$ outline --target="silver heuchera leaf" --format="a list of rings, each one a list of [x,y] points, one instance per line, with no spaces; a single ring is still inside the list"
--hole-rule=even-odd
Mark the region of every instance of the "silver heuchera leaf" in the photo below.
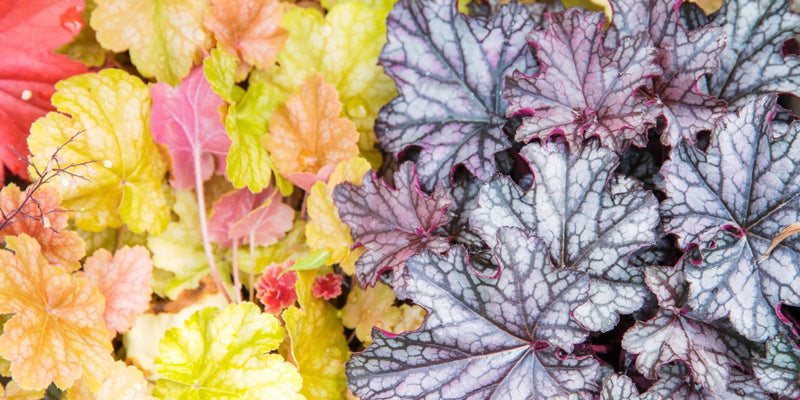
[[[629,377],[624,375],[610,374],[603,378],[603,382],[600,400],[635,400],[639,398],[639,393],[634,383]]]
[[[677,399],[686,400],[761,400],[768,399],[769,395],[759,386],[755,378],[744,374],[737,369],[732,369],[730,381],[726,389],[719,393],[715,393],[707,390],[701,385],[693,381],[688,375],[689,371],[685,364],[678,362],[661,367],[658,374],[661,379],[654,384],[648,391],[640,396],[640,400],[673,400]]]
[[[710,17],[709,24],[723,27],[727,38],[727,45],[721,54],[719,71],[712,75],[708,83],[711,94],[728,101],[731,107],[738,108],[761,95],[774,92],[784,92],[800,94],[800,58],[793,55],[782,55],[782,44],[800,31],[800,16],[789,11],[790,0],[725,0],[720,10]]]
[[[399,96],[382,109],[375,126],[375,133],[384,150],[397,154],[412,145],[422,147],[417,162],[422,186],[429,190],[437,183],[447,184],[455,167],[461,163],[472,173],[484,181],[489,179],[496,170],[494,154],[511,147],[511,141],[503,131],[507,101],[501,98],[505,76],[515,70],[535,71],[536,61],[526,48],[525,35],[535,27],[525,8],[516,3],[502,7],[489,20],[472,18],[458,12],[453,0],[400,0],[387,18],[388,41],[378,59],[397,84]]]
[[[718,57],[725,45],[725,36],[721,28],[708,26],[687,33],[678,20],[675,0],[619,0],[613,2],[615,17],[606,42],[607,47],[616,42],[615,38],[629,36],[645,32],[658,50],[657,62],[663,68],[663,76],[655,77],[652,92],[656,105],[660,107],[667,124],[661,138],[665,145],[674,146],[683,138],[694,141],[694,135],[699,131],[712,129],[714,122],[726,109],[726,102],[697,91],[696,82],[705,75],[713,73],[718,69]]]
[[[694,319],[688,316],[679,308],[685,295],[686,283],[683,277],[683,270],[670,268],[647,268],[647,284],[655,293],[662,308],[652,319],[644,322],[638,322],[624,334],[622,345],[624,349],[637,355],[636,368],[649,379],[656,379],[656,373],[662,365],[675,361],[684,361],[690,368],[693,379],[714,393],[723,393],[728,383],[730,372],[729,365],[734,364],[740,365],[743,361],[742,354],[749,354],[746,346],[712,324]]]
[[[774,139],[769,125],[775,101],[775,96],[765,96],[743,106],[737,114],[729,114],[719,119],[711,138],[711,142],[705,154],[685,142],[674,148],[668,161],[663,165],[667,198],[661,205],[663,223],[666,231],[678,235],[679,246],[685,247],[693,242],[706,247],[714,238],[715,246],[704,253],[702,264],[686,266],[687,279],[690,283],[689,303],[696,312],[708,320],[729,316],[734,327],[751,341],[763,341],[777,333],[779,324],[774,308],[781,302],[796,305],[800,304],[800,238],[790,237],[775,248],[769,257],[759,263],[773,237],[790,224],[800,220],[800,124],[792,124],[788,132]]]
[[[535,50],[541,66],[539,73],[531,77],[515,72],[507,81],[504,96],[511,103],[507,111],[507,115],[524,115],[523,124],[517,129],[516,140],[525,142],[535,138],[545,138],[554,133],[563,133],[572,147],[577,148],[584,139],[595,136],[600,138],[603,144],[613,150],[621,152],[631,143],[642,147],[646,142],[645,130],[647,125],[653,125],[659,113],[657,108],[649,106],[645,100],[634,96],[637,90],[648,82],[650,77],[661,74],[661,68],[655,63],[656,51],[645,34],[624,38],[611,57],[603,50],[602,13],[586,14],[574,8],[563,12],[550,14],[547,30],[535,30],[527,36]]]
[[[337,186],[333,192],[334,201],[343,222],[350,226],[352,238],[356,244],[364,245],[366,251],[358,260],[355,265],[357,279],[362,286],[373,285],[382,271],[392,268],[394,282],[402,279],[405,261],[411,256],[420,253],[424,248],[443,253],[450,247],[446,238],[436,235],[434,231],[451,221],[445,210],[453,204],[444,188],[438,186],[429,197],[419,190],[413,162],[405,162],[394,175],[395,189],[390,187],[374,174],[368,174],[361,186],[346,182]]]
[[[770,340],[767,344],[767,354],[766,358],[753,360],[753,366],[754,372],[759,382],[763,388],[772,393],[791,398],[796,398],[800,397],[800,351],[792,341],[783,335],[780,335]]]
[[[586,300],[587,278],[566,270],[553,270],[546,255],[547,251],[541,239],[527,236],[521,230],[509,229],[499,232],[500,243],[495,250],[501,269],[499,278],[479,277],[467,266],[465,249],[457,245],[445,256],[427,251],[408,260],[409,275],[404,289],[410,299],[428,310],[427,319],[420,329],[393,337],[377,330],[373,331],[374,343],[363,352],[354,354],[347,365],[348,384],[353,393],[363,399],[547,399],[552,396],[577,392],[589,397],[598,390],[596,380],[600,365],[592,358],[560,353],[554,346],[570,349],[573,344],[583,341],[588,333],[569,317],[569,310]]]
[[[617,164],[617,156],[594,141],[581,148],[578,153],[571,153],[562,140],[543,143],[532,143],[523,148],[522,155],[527,159],[536,178],[532,189],[525,193],[507,177],[499,177],[483,187],[478,198],[478,208],[473,211],[472,224],[487,243],[492,244],[498,230],[503,226],[518,227],[543,238],[547,245],[552,263],[558,268],[566,268],[588,274],[591,280],[590,301],[573,311],[576,319],[584,326],[594,331],[608,331],[616,325],[619,313],[632,313],[640,308],[648,293],[640,270],[627,264],[629,256],[640,248],[653,244],[658,221],[657,202],[652,193],[642,190],[633,179],[622,177],[609,177]]]

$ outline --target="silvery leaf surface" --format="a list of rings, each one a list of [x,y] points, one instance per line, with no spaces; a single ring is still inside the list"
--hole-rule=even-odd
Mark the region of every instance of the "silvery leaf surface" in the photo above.
[[[688,400],[761,400],[768,399],[769,395],[760,387],[753,376],[743,374],[737,369],[732,369],[730,380],[726,389],[718,394],[708,390],[687,376],[690,372],[684,363],[673,363],[662,367],[659,371],[660,380],[655,383],[647,392],[641,395],[640,400],[671,400],[675,399]]]
[[[463,165],[480,179],[487,180],[497,171],[493,155],[510,147],[512,143],[502,128],[506,121],[505,114],[508,102],[501,97],[505,76],[516,70],[531,72],[536,70],[536,60],[527,49],[525,35],[535,27],[525,8],[517,3],[502,6],[488,19],[471,17],[458,13],[453,0],[399,0],[387,18],[388,41],[378,59],[387,74],[395,80],[399,95],[381,110],[375,126],[375,133],[383,149],[396,155],[410,146],[422,147],[417,162],[422,186],[430,191],[437,183],[447,185],[456,166]]]
[[[656,226],[658,222],[657,201],[653,194],[642,189],[635,180],[624,177],[612,177],[611,173],[617,165],[617,156],[593,141],[572,154],[563,141],[549,141],[544,143],[532,143],[523,148],[522,154],[529,162],[535,178],[533,188],[525,192],[507,177],[499,177],[482,187],[478,197],[478,206],[473,212],[471,223],[488,244],[493,242],[497,232],[503,226],[518,227],[543,238],[547,246],[551,261],[556,267],[570,269],[589,275],[591,280],[589,301],[572,312],[577,320],[592,331],[608,331],[615,325],[620,313],[632,313],[641,307],[648,291],[644,284],[642,271],[629,265],[628,258],[639,249],[654,243]]]
[[[679,245],[684,247],[696,242],[703,250],[702,262],[686,265],[687,279],[690,283],[689,304],[703,319],[715,319],[728,316],[736,329],[750,340],[762,341],[778,333],[779,321],[774,311],[779,303],[800,304],[800,238],[790,237],[779,244],[768,257],[761,260],[772,239],[786,226],[800,219],[800,124],[792,124],[787,132],[775,139],[769,124],[774,110],[775,96],[764,96],[742,107],[737,114],[729,114],[719,119],[711,137],[711,143],[705,153],[684,142],[673,149],[670,158],[662,168],[668,198],[661,204],[661,216],[666,231],[677,235]]]
[[[590,399],[599,389],[595,381],[599,372],[599,363],[591,357],[567,354],[555,346],[570,350],[573,344],[582,342],[589,334],[569,316],[569,310],[586,300],[588,278],[567,270],[554,270],[550,264],[544,242],[517,229],[504,229],[499,234],[500,244],[494,249],[501,271],[498,278],[481,277],[473,273],[466,263],[466,251],[457,245],[445,256],[427,251],[410,259],[407,264],[409,273],[404,290],[413,301],[428,311],[427,319],[418,331],[389,336],[375,329],[373,335],[374,343],[363,352],[354,354],[347,368],[348,384],[354,394],[362,399],[546,399],[552,396],[576,393]]]
[[[634,383],[628,376],[615,374],[610,374],[603,378],[602,384],[602,388],[600,396],[600,400],[635,400],[639,398],[639,393]]]
[[[445,212],[453,203],[445,189],[438,186],[429,196],[422,192],[418,184],[414,164],[406,161],[394,174],[394,189],[372,172],[365,177],[362,185],[356,185],[346,182],[337,186],[333,192],[334,201],[343,222],[350,226],[350,232],[354,242],[365,247],[365,251],[355,264],[356,276],[362,286],[375,284],[380,273],[388,269],[393,269],[393,282],[403,278],[405,260],[427,248],[440,253],[446,251],[450,246],[446,238],[434,233],[438,228],[450,223],[450,216]]]
[[[761,386],[768,391],[779,395],[791,398],[796,398],[800,397],[800,351],[795,343],[783,335],[779,335],[767,342],[767,354],[765,358],[761,359],[755,359],[753,362],[753,370]]]
[[[573,149],[579,147],[585,138],[597,136],[605,146],[621,153],[631,144],[641,147],[646,143],[646,127],[654,124],[659,111],[645,100],[634,95],[639,88],[647,84],[652,76],[661,74],[662,70],[655,62],[657,51],[645,33],[623,38],[612,55],[603,51],[602,13],[585,13],[576,7],[562,12],[549,14],[547,28],[533,30],[528,37],[540,63],[540,70],[536,75],[527,76],[520,72],[514,72],[507,82],[504,97],[511,102],[506,114],[524,116],[522,125],[517,129],[516,140],[526,142],[534,138],[546,138],[555,133],[564,134]]]

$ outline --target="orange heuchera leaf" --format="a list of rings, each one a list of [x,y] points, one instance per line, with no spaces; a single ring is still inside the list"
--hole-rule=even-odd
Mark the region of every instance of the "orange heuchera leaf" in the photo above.
[[[102,248],[94,252],[86,261],[84,265],[85,276],[97,287],[105,298],[105,311],[103,315],[106,325],[111,335],[129,330],[138,316],[149,308],[152,291],[149,281],[152,275],[153,263],[148,250],[142,246],[136,246],[132,248],[125,246],[116,252],[112,257],[111,253]]]
[[[67,213],[60,209],[61,195],[54,187],[47,186],[37,189],[33,194],[31,199],[14,219],[12,223],[0,231],[0,238],[7,236],[16,236],[24,233],[36,239],[41,247],[42,256],[50,263],[71,271],[80,268],[79,260],[85,255],[85,243],[76,232],[66,230],[68,217]],[[11,213],[19,208],[28,192],[23,192],[13,183],[0,190],[0,209],[4,215],[11,217]]]
[[[89,386],[98,389],[102,378],[113,361],[111,354],[112,348],[103,318],[104,299],[86,278],[70,274],[60,268],[50,265],[42,255],[40,247],[36,240],[26,235],[6,237],[7,249],[12,251],[0,250],[0,313],[12,313],[17,314],[4,324],[4,332],[0,338],[0,356],[10,361],[12,377],[22,388],[36,390],[45,388],[52,382],[62,389],[70,387],[76,379],[83,377]]]
[[[219,47],[228,54],[236,55],[247,63],[261,69],[266,69],[273,64],[278,53],[288,38],[288,32],[279,26],[283,14],[283,10],[278,0],[214,0],[205,17],[205,25],[208,30],[214,33]]]
[[[321,75],[313,74],[307,78],[299,90],[295,93],[273,113],[270,124],[270,132],[265,138],[265,145],[270,151],[281,174],[292,182],[307,191],[317,181],[325,181],[338,163],[355,157],[358,153],[357,142],[359,135],[352,121],[339,117],[342,108],[336,89],[332,85],[325,83]]]

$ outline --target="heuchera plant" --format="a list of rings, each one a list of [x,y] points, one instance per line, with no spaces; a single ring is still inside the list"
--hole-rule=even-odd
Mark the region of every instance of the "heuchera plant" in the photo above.
[[[473,4],[471,16],[457,13],[453,2],[400,0],[387,18],[388,41],[379,60],[397,84],[399,95],[380,111],[375,129],[379,144],[402,164],[394,174],[395,191],[368,178],[364,187],[344,183],[334,190],[334,200],[355,241],[366,249],[354,268],[361,283],[390,282],[399,298],[423,306],[429,313],[419,330],[397,335],[373,329],[374,343],[347,364],[348,388],[363,399],[668,399],[797,398],[800,354],[790,308],[800,305],[800,241],[791,225],[800,222],[800,126],[777,98],[780,93],[800,94],[799,58],[793,53],[800,22],[785,0],[727,1],[709,17],[693,4],[670,0],[612,0],[613,20],[606,30],[604,14],[572,9],[561,11],[519,4]],[[411,170],[418,174],[418,185],[408,184]]]

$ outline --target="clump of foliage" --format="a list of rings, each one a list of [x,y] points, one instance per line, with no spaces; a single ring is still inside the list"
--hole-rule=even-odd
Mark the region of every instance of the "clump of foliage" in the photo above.
[[[800,299],[800,127],[787,105],[800,90],[799,19],[786,0],[726,0],[712,10],[678,0],[612,0],[604,13],[553,3],[436,0],[281,2],[274,0],[85,0],[16,3],[0,12],[12,24],[0,28],[7,97],[1,100],[0,197],[0,395],[17,398],[124,399],[222,398],[229,399],[775,399],[800,397],[800,351],[796,312]]]

